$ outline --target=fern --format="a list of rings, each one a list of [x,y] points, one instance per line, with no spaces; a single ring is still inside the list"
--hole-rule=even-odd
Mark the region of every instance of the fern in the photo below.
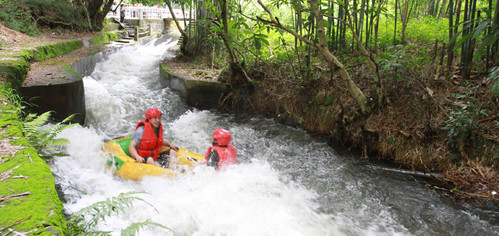
[[[158,223],[147,220],[148,221],[133,223],[126,228],[121,231],[121,236],[133,236],[137,234],[141,228],[145,227],[150,225],[155,226],[169,230],[172,230]]]
[[[101,233],[105,234],[110,232],[91,232],[91,231],[99,222],[104,222],[106,217],[110,216],[114,213],[124,213],[127,207],[132,207],[134,201],[141,201],[149,205],[157,211],[153,206],[141,198],[132,195],[143,193],[144,192],[128,192],[126,193],[120,193],[118,196],[109,198],[103,201],[97,202],[73,214],[68,222],[68,227],[71,234],[77,233],[80,234],[84,232],[101,235]],[[133,232],[139,228],[149,224],[158,226],[159,224],[147,221],[145,222],[132,224],[126,232]],[[89,221],[85,220],[85,216],[90,216]]]
[[[6,111],[10,113],[11,112],[16,113],[14,114],[18,117],[21,117],[23,114],[23,110],[24,110],[26,106],[24,105],[26,104],[23,100],[21,96],[13,89],[8,87],[3,87],[2,85],[2,89],[7,97],[9,101],[15,108],[15,110],[11,110],[11,109],[4,110],[4,112]]]
[[[490,70],[490,74],[488,76],[487,80],[495,80],[495,81],[492,87],[490,92],[493,94],[499,94],[499,66],[496,66]]]
[[[40,157],[45,158],[51,158],[55,156],[68,156],[63,152],[58,152],[53,150],[59,150],[59,147],[69,144],[69,141],[66,139],[56,139],[55,136],[59,133],[65,129],[78,125],[76,124],[62,125],[68,122],[75,116],[71,115],[60,122],[56,124],[50,128],[45,130],[41,127],[49,123],[51,113],[50,111],[42,114],[38,116],[34,114],[29,114],[22,122],[23,131],[23,135],[27,138],[29,143],[40,153]]]

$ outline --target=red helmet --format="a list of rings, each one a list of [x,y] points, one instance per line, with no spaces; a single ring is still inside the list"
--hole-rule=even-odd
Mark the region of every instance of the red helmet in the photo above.
[[[148,120],[154,117],[161,115],[163,113],[157,108],[151,108],[147,110],[145,114],[147,120]]]
[[[217,144],[220,146],[226,146],[229,144],[231,139],[231,135],[227,130],[219,128],[213,132],[213,138],[217,140]]]

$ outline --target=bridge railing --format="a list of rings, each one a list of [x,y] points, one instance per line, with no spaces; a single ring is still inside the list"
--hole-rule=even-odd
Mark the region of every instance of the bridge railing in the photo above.
[[[151,7],[139,6],[125,6],[125,19],[156,19],[173,18],[168,8]],[[114,12],[110,11],[106,17],[109,18],[119,18],[120,14],[119,8]],[[184,15],[181,9],[173,9],[175,16],[179,19],[184,19]],[[185,19],[189,19],[189,11],[185,11]],[[116,9],[116,6],[113,6],[112,9]],[[192,18],[194,18],[194,14],[193,16]]]

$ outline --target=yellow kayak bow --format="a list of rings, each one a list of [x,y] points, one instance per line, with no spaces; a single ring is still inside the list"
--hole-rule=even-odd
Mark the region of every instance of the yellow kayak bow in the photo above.
[[[180,168],[171,169],[159,167],[154,165],[142,163],[137,163],[135,159],[130,156],[128,149],[131,140],[131,136],[127,136],[115,139],[105,143],[103,149],[108,155],[107,166],[113,169],[114,173],[125,179],[139,181],[145,176],[158,176],[170,178],[174,178],[180,174]],[[202,163],[204,162],[205,157],[181,148],[177,151],[178,165],[187,167]],[[162,147],[159,152],[167,151],[170,148]]]

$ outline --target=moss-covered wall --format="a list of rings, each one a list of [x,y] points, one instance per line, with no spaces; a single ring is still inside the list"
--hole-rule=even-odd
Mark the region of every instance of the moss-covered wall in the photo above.
[[[17,108],[9,103],[4,93],[0,93],[0,127],[7,127],[0,130],[0,139],[2,143],[2,155],[0,159],[0,229],[7,227],[19,232],[24,233],[29,232],[34,235],[62,235],[66,227],[63,211],[63,206],[58,196],[52,174],[48,165],[38,156],[37,152],[22,135],[22,127],[16,112]],[[0,84],[0,91],[5,91],[5,84]],[[2,234],[9,231],[3,231]]]
[[[72,40],[70,41],[62,42],[54,44],[41,46],[37,47],[36,48],[34,52],[34,60],[37,61],[43,61],[47,59],[53,58],[53,57],[65,54],[80,48],[83,46],[83,42],[80,40]]]
[[[11,105],[8,96],[18,96],[22,84],[30,67],[30,62],[40,61],[70,52],[83,46],[83,42],[79,40],[74,40],[55,44],[38,47],[32,50],[22,50],[13,55],[0,55],[4,60],[0,61],[0,140],[1,144],[0,157],[0,235],[9,234],[9,228],[22,234],[37,235],[63,235],[66,228],[66,223],[63,211],[63,206],[55,187],[55,183],[50,168],[44,160],[40,158],[35,149],[29,145],[28,140],[22,135],[22,126],[18,116],[18,106]],[[90,40],[94,43],[106,43],[120,36],[114,33],[108,33]],[[13,93],[5,93],[12,89]],[[77,96],[84,96],[83,92]]]
[[[92,38],[92,40],[91,40],[93,44],[101,44],[108,43],[112,41],[115,41],[121,38],[121,34],[120,33],[116,33],[108,32],[107,33],[103,33]]]

